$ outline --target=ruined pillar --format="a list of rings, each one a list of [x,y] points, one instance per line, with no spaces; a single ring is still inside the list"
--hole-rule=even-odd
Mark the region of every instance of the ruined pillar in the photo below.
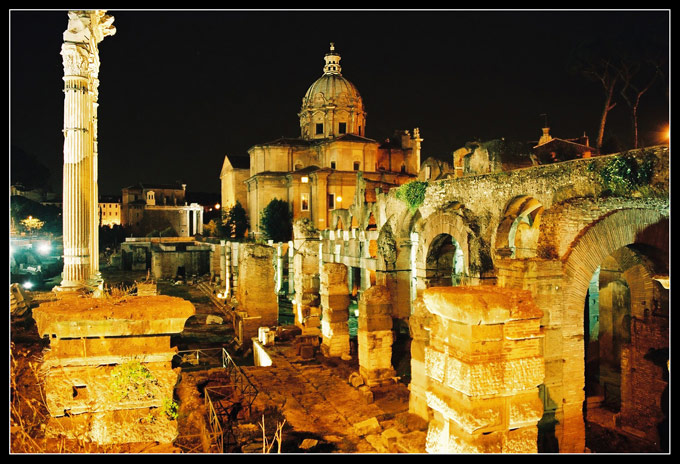
[[[372,286],[362,293],[358,306],[359,313],[358,320],[358,329],[357,333],[360,374],[368,386],[378,386],[393,382],[396,375],[391,363],[393,338],[391,313],[392,309],[390,293],[385,286]]]
[[[429,422],[430,415],[430,411],[427,405],[427,394],[429,386],[429,380],[426,372],[425,353],[429,346],[429,331],[431,314],[427,309],[422,297],[418,297],[413,303],[413,312],[409,319],[409,326],[411,337],[411,381],[409,385],[409,412],[422,418]]]
[[[527,290],[531,292],[533,300],[543,314],[541,322],[543,333],[542,349],[546,375],[540,390],[541,398],[543,402],[544,414],[539,426],[539,441],[542,447],[541,452],[582,453],[585,449],[585,424],[583,418],[584,385],[583,322],[576,322],[580,315],[565,313],[563,299],[564,278],[561,260],[535,259],[508,259],[496,260],[498,287]]]
[[[319,293],[320,281],[319,237],[318,232],[307,220],[297,220],[294,225],[294,242],[295,246],[294,269],[295,304],[294,303],[295,325],[304,329],[318,329],[320,325],[321,314]]]
[[[238,247],[238,282],[236,290],[237,308],[237,316],[234,322],[241,325],[238,329],[239,340],[243,343],[248,343],[250,339],[257,336],[259,327],[271,327],[278,324],[278,300],[275,288],[275,249],[269,246],[251,243],[241,243]]]
[[[423,291],[423,301],[431,314],[429,346],[425,347],[425,371],[428,378],[427,404],[432,413],[426,443],[426,450],[431,453],[537,453],[538,424],[544,411],[539,396],[539,386],[543,383],[545,371],[541,348],[541,311],[534,303],[529,292],[482,286],[484,287],[434,287]]]
[[[94,442],[102,445],[141,442],[171,443],[178,436],[178,423],[170,408],[179,372],[172,369],[172,360],[177,351],[171,345],[171,335],[182,332],[187,319],[196,313],[190,301],[168,296],[138,296],[119,300],[108,298],[66,298],[42,304],[32,311],[40,337],[49,337],[50,347],[44,353],[43,362],[45,405],[51,417],[45,431],[46,437],[62,437]]]
[[[114,34],[113,19],[102,11],[69,11],[68,29],[64,32],[61,52],[64,71],[64,125],[63,214],[64,269],[60,290],[71,290],[98,285],[98,203],[96,146],[98,79],[99,63],[98,44],[104,37]]]
[[[325,263],[322,267],[320,278],[320,298],[322,315],[321,324],[322,339],[321,350],[325,357],[346,357],[350,356],[349,329],[349,294],[347,278],[348,274],[346,265],[340,263]]]

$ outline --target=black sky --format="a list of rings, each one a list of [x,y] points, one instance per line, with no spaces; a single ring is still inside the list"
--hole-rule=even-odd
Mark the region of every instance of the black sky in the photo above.
[[[572,139],[586,132],[594,141],[603,98],[599,85],[569,71],[569,56],[579,42],[629,35],[634,27],[640,48],[661,49],[669,56],[670,11],[224,11],[178,11],[110,10],[117,32],[100,43],[99,132],[99,187],[103,194],[120,194],[120,188],[140,182],[161,183],[183,180],[194,192],[219,192],[219,174],[225,154],[244,155],[251,146],[281,137],[299,137],[298,111],[305,91],[322,73],[323,57],[332,41],[341,56],[342,74],[357,86],[367,110],[366,136],[381,141],[395,130],[419,127],[423,141],[423,159],[432,155],[450,161],[451,153],[473,139],[488,140],[501,137],[521,141],[538,140],[545,113],[554,136]],[[63,104],[63,71],[60,53],[62,34],[68,24],[66,11],[11,10],[10,15],[10,144],[38,157],[52,172],[51,188],[59,193],[61,187]],[[640,112],[642,136],[649,142],[669,120],[668,79],[643,97]],[[610,115],[609,136],[629,137],[627,111],[622,101]]]

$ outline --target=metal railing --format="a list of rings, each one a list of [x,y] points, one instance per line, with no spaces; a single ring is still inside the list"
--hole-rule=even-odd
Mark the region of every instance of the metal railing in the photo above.
[[[225,438],[230,442],[233,437],[232,424],[240,418],[250,417],[252,405],[259,392],[243,371],[235,362],[224,348],[179,351],[174,357],[182,369],[192,371],[215,368],[222,368],[226,370],[228,380],[228,384],[211,387],[206,387],[204,391],[206,408],[208,412],[208,425],[210,430],[209,434],[220,453],[224,452]]]

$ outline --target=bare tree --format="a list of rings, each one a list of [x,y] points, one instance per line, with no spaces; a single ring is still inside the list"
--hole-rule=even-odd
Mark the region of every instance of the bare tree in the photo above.
[[[602,108],[596,141],[596,146],[599,151],[602,147],[606,123],[609,112],[615,107],[617,103],[613,99],[615,91],[619,78],[619,73],[615,66],[606,58],[587,67],[582,70],[583,74],[595,80],[600,82],[603,88],[605,97]]]
[[[633,148],[638,148],[639,144],[638,125],[638,110],[642,96],[649,90],[656,80],[660,72],[660,68],[658,64],[647,62],[637,62],[633,63],[625,61],[620,64],[618,72],[622,83],[622,87],[619,92],[621,96],[627,104],[631,112],[631,119],[633,135]]]

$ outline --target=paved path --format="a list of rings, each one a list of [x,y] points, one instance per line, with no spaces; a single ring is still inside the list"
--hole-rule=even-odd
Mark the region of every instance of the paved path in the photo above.
[[[296,432],[305,432],[322,437],[323,441],[334,444],[338,452],[368,453],[407,452],[419,452],[416,448],[394,448],[392,437],[408,434],[408,425],[414,424],[414,419],[408,412],[408,387],[402,383],[374,391],[374,401],[367,400],[365,393],[349,384],[349,374],[357,370],[356,361],[326,360],[319,355],[313,361],[304,361],[295,355],[294,347],[287,345],[276,345],[268,348],[274,364],[269,367],[242,366],[243,371],[260,392],[253,407],[261,411],[268,406],[277,406]],[[416,443],[421,437],[424,444],[424,431],[417,431]],[[413,438],[416,433],[412,433],[408,436]]]

